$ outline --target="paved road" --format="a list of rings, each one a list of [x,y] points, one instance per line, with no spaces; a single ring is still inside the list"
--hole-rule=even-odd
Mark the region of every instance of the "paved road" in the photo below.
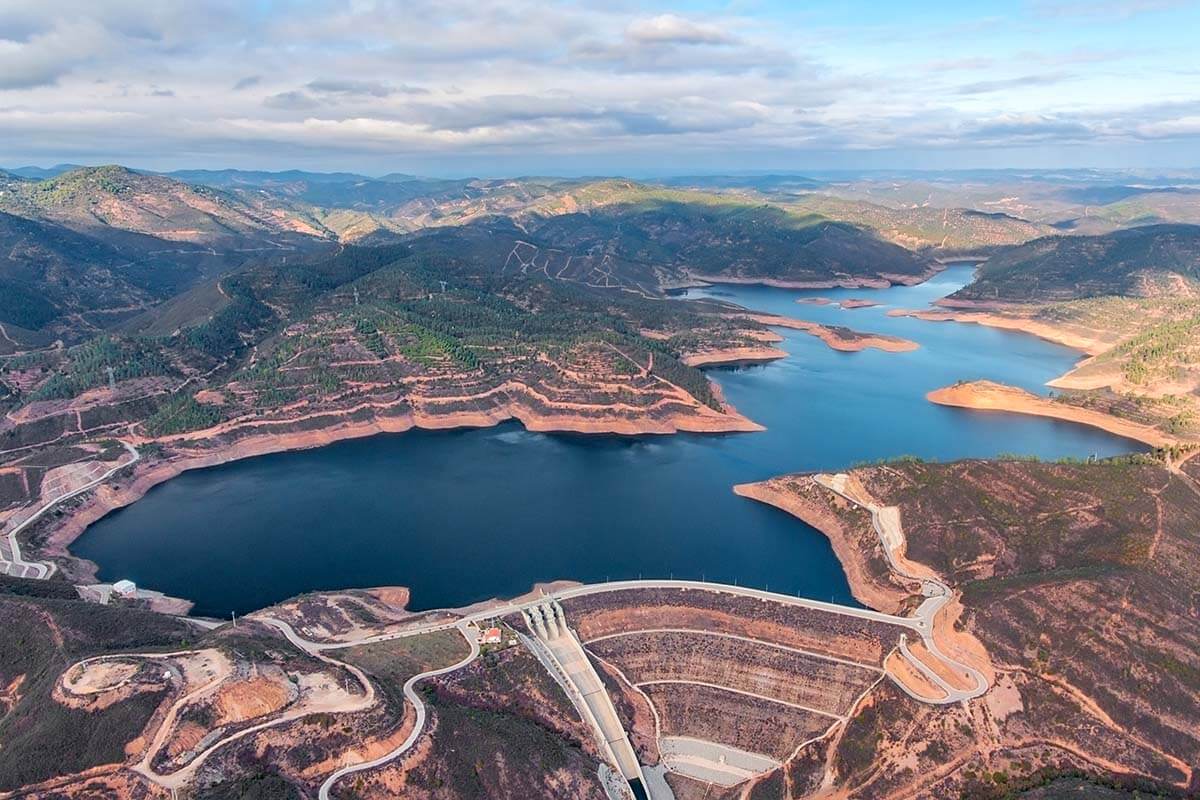
[[[331,774],[322,784],[319,790],[319,800],[329,800],[331,790],[336,782],[347,775],[381,766],[404,754],[413,746],[423,731],[427,714],[426,706],[415,690],[416,684],[425,679],[455,671],[465,666],[479,656],[480,652],[476,637],[470,634],[466,619],[447,625],[432,626],[423,633],[450,628],[458,628],[471,649],[468,655],[453,665],[420,673],[408,679],[403,686],[403,692],[406,698],[415,707],[416,717],[414,727],[406,739],[398,747],[376,759],[342,767]],[[287,623],[272,617],[257,617],[263,622],[279,630],[296,647],[321,660],[344,668],[354,673],[367,690],[369,704],[373,704],[375,694],[373,685],[359,668],[346,662],[324,655],[323,650],[333,649],[303,638]],[[343,648],[368,643],[367,638],[338,646]]]
[[[0,572],[17,577],[44,579],[51,577],[57,566],[49,562],[33,562],[24,560],[17,537],[26,528],[55,506],[79,495],[101,484],[117,472],[135,463],[140,460],[140,454],[133,446],[126,442],[121,442],[130,455],[130,459],[117,465],[94,480],[65,495],[55,498],[41,507],[30,516],[7,533],[5,540],[7,544],[7,556],[2,542],[0,545]]]
[[[916,611],[915,618],[923,621],[918,630],[928,651],[955,671],[969,675],[975,684],[970,690],[962,690],[951,686],[941,676],[910,653],[905,640],[901,640],[900,647],[902,654],[918,669],[947,693],[946,699],[924,701],[939,704],[947,704],[969,700],[984,694],[989,687],[986,677],[977,669],[953,659],[942,652],[933,637],[933,624],[937,614],[953,597],[950,587],[939,579],[924,575],[917,575],[902,567],[896,561],[894,551],[904,540],[898,507],[892,506],[880,506],[857,496],[847,490],[847,474],[840,473],[835,475],[819,474],[813,477],[816,482],[850,502],[870,512],[873,525],[891,569],[898,574],[922,585],[926,599]]]
[[[403,686],[403,692],[407,700],[412,703],[417,713],[413,729],[401,745],[384,755],[372,760],[340,768],[329,776],[319,788],[319,800],[329,800],[331,790],[336,782],[347,775],[381,766],[404,754],[413,746],[423,731],[427,715],[426,706],[414,687],[422,680],[455,671],[465,666],[479,656],[480,652],[476,637],[469,633],[466,622],[461,622],[456,626],[470,645],[470,653],[460,661],[450,666],[424,672],[409,678]]]
[[[627,580],[573,587],[547,593],[539,597],[497,605],[463,616],[458,620],[431,624],[392,633],[380,634],[348,642],[307,643],[317,650],[325,651],[419,635],[455,627],[460,621],[477,622],[518,613],[551,600],[558,600],[632,589],[695,589],[763,599],[840,615],[900,626],[923,635],[929,623],[923,616],[903,617],[865,609],[851,607],[750,588],[707,582],[684,580]]]

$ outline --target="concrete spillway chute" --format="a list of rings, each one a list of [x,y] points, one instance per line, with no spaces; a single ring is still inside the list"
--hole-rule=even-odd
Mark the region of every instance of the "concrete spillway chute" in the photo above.
[[[544,639],[550,639],[550,634],[547,628],[545,617],[540,606],[535,606],[531,611],[537,630],[538,635]]]
[[[549,603],[541,607],[550,632],[550,637],[555,639],[559,637],[561,631],[565,631],[565,624],[560,627],[559,623],[553,610]]]
[[[569,630],[565,618],[565,613],[560,603],[556,600],[551,602],[551,606],[555,617],[563,632]]]

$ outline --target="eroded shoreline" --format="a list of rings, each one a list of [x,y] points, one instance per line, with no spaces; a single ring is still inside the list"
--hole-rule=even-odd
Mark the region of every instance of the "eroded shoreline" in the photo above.
[[[174,445],[177,449],[164,459],[145,458],[135,466],[132,476],[97,487],[82,505],[48,532],[40,556],[65,561],[63,572],[75,582],[95,582],[98,566],[69,552],[70,545],[90,526],[115,510],[136,502],[154,487],[188,471],[212,467],[258,456],[317,448],[342,441],[415,430],[441,430],[490,428],[513,420],[532,432],[631,436],[688,433],[724,433],[761,431],[765,429],[726,404],[724,413],[713,411],[711,416],[673,414],[663,419],[597,420],[579,416],[538,414],[514,402],[486,411],[433,415],[410,411],[397,415],[377,414],[365,421],[345,421],[322,428],[246,435],[205,451],[186,443],[212,441],[203,431],[172,439],[137,439],[136,445]],[[269,422],[254,427],[270,427]]]
[[[1140,442],[1155,448],[1167,448],[1182,442],[1150,426],[1119,418],[1112,415],[1051,400],[1014,387],[987,381],[972,381],[953,385],[929,392],[925,397],[931,402],[941,405],[983,411],[998,411],[1050,418],[1093,427],[1114,435]]]

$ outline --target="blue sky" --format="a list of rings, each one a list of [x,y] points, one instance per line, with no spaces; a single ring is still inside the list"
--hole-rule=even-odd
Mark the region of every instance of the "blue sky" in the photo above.
[[[0,164],[115,161],[148,168],[215,167],[341,169],[449,174],[712,172],[767,169],[1043,167],[1200,167],[1200,64],[1194,32],[1200,30],[1200,3],[1169,0],[1037,0],[1009,3],[592,2],[532,2],[528,0],[438,0],[319,2],[6,0],[0,7]]]

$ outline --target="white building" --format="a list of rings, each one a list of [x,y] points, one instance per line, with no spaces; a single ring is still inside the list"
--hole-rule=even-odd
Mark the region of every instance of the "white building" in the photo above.
[[[137,586],[132,580],[123,579],[113,583],[113,590],[114,594],[124,597],[134,597],[137,593]]]

